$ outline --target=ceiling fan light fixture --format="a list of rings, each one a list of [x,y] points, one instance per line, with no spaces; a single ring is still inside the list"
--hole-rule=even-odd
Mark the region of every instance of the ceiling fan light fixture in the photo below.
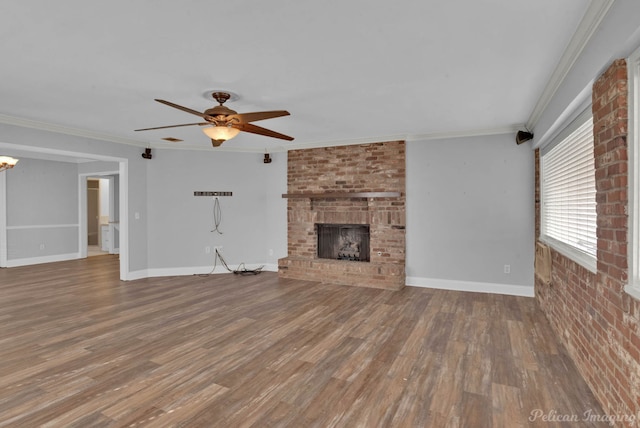
[[[233,138],[241,131],[289,141],[291,141],[295,138],[259,126],[253,125],[251,122],[280,117],[291,114],[285,110],[279,110],[243,113],[238,114],[235,110],[231,110],[222,104],[231,98],[231,94],[226,92],[213,92],[212,97],[219,102],[219,105],[201,112],[161,99],[155,99],[155,101],[202,118],[205,122],[201,122],[137,129],[134,131],[146,131],[187,126],[200,126],[211,125],[201,129],[207,137],[209,137],[214,147],[218,147],[226,141]]]
[[[239,129],[227,126],[212,126],[203,128],[202,131],[211,139],[217,141],[223,142],[233,138],[238,135],[240,131]]]
[[[8,156],[0,156],[0,171],[2,171],[13,168],[19,160]]]

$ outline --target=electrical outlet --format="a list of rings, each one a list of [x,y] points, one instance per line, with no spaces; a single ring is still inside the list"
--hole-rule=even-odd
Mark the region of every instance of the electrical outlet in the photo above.
[[[223,252],[223,247],[221,246],[218,246],[214,247],[214,250],[219,253],[222,254]]]
[[[273,249],[269,249],[268,254],[270,255],[268,256],[272,256],[274,255],[274,251]]]
[[[45,244],[43,243],[41,243],[39,248],[41,249],[39,250],[44,250],[45,248]]]
[[[504,273],[506,274],[510,274],[510,265],[506,264],[505,266],[504,264]]]
[[[206,246],[205,248],[205,252],[206,254],[210,254],[211,252],[211,248],[210,246]]]

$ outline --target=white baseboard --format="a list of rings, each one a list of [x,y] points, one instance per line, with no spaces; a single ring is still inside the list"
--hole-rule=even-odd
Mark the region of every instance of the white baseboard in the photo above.
[[[510,295],[528,297],[535,297],[534,286],[528,286],[477,282],[417,277],[407,277],[405,283],[408,286],[439,289],[456,291],[475,292]],[[226,274],[231,273],[222,266],[218,265],[214,270],[212,266],[188,267],[154,268],[128,272],[124,281],[130,281],[153,277],[181,276],[211,274]],[[80,253],[70,253],[57,255],[10,260],[7,261],[7,267],[15,267],[79,259]],[[243,267],[248,270],[252,270],[262,267],[262,271],[273,272],[278,272],[278,264],[248,264]],[[239,268],[233,265],[232,269]]]
[[[156,277],[181,276],[216,274],[227,274],[232,273],[222,266],[218,265],[214,270],[212,266],[188,267],[154,268],[129,272],[124,280],[126,281],[130,281],[147,278]],[[248,264],[243,267],[248,270],[253,270],[262,267],[262,271],[277,272],[278,268],[276,264]],[[238,265],[229,265],[233,269],[237,269]]]
[[[214,274],[229,273],[224,267],[218,266],[213,270],[212,266],[203,266],[201,267],[184,267],[162,268],[152,268],[147,270],[148,274],[148,277],[155,277],[178,276],[198,275],[207,274]]]
[[[453,280],[413,277],[407,277],[405,282],[407,286],[430,288],[456,291],[475,292],[510,295],[528,297],[535,297],[534,286],[511,285],[507,284],[487,283]]]
[[[262,270],[264,271],[273,272],[278,272],[278,265],[276,264],[265,264]]]
[[[214,274],[229,273],[226,269],[218,267],[212,272],[212,267],[177,267],[175,268],[154,268],[128,272],[126,276],[123,280],[126,281],[133,281],[141,279],[157,277],[184,276],[204,274]]]
[[[127,272],[125,278],[121,278],[121,280],[126,281],[130,281],[147,278],[149,277],[148,270],[144,269],[142,270]]]
[[[60,254],[48,256],[25,258],[19,259],[7,260],[7,267],[15,267],[32,265],[39,264],[56,262],[72,260],[80,258],[80,253],[70,253],[66,254]]]

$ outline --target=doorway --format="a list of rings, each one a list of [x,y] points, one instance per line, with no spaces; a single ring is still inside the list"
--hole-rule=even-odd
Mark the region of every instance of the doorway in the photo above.
[[[119,210],[117,210],[119,189],[118,187],[119,181],[117,175],[103,176],[86,176],[86,257],[108,254],[119,254]]]
[[[92,246],[98,247],[100,244],[99,234],[100,216],[101,205],[100,207],[100,183],[99,179],[87,178],[87,245],[91,247]]]

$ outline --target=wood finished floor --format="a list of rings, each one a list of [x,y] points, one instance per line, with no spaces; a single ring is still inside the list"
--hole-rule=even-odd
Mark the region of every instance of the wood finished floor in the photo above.
[[[117,256],[101,256],[88,259],[0,270],[0,427],[219,427],[437,427],[604,426],[608,424],[529,421],[530,413],[538,408],[546,415],[581,417],[587,411],[603,413],[531,298],[410,288],[397,292],[279,279],[274,272],[251,276],[224,275],[157,278],[128,282],[119,282]]]

